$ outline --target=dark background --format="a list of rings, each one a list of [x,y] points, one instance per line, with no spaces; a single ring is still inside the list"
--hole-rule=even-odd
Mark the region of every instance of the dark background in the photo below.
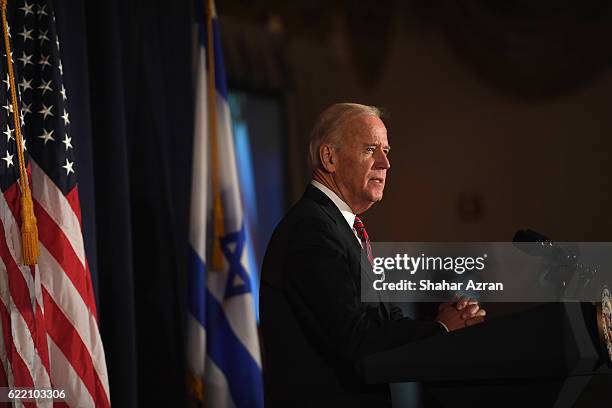
[[[80,173],[80,192],[87,252],[97,288],[101,333],[105,348],[113,406],[183,406],[186,397],[185,386],[184,320],[185,316],[185,270],[193,114],[192,78],[192,26],[194,20],[191,1],[171,5],[161,1],[121,1],[87,2],[61,0],[54,3],[65,69],[65,79],[75,136],[78,140]]]
[[[352,101],[384,107],[387,113],[392,166],[384,200],[364,216],[371,237],[378,241],[508,241],[519,227],[531,227],[559,241],[610,241],[612,237],[612,184],[608,157],[612,144],[611,5],[605,1],[379,1],[217,1],[230,88],[275,99],[283,113],[286,181],[275,187],[284,191],[287,205],[299,198],[309,177],[305,156],[308,134],[317,114],[332,102]],[[60,0],[54,1],[74,135],[78,148],[80,191],[87,251],[98,296],[100,323],[109,372],[113,406],[183,406],[185,401],[184,302],[193,107],[193,2],[127,1],[84,2]]]

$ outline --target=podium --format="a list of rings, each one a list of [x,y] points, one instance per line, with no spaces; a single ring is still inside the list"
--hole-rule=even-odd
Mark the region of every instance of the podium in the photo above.
[[[607,353],[600,344],[597,326],[595,305],[577,303],[548,303],[444,335],[411,343],[401,347],[367,356],[357,363],[357,369],[367,384],[421,381],[441,406],[456,407],[586,407],[609,406],[612,399],[612,371]]]

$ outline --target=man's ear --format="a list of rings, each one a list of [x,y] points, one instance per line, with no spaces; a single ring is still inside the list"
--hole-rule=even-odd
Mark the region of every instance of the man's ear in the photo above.
[[[327,144],[321,144],[319,151],[319,156],[323,167],[327,172],[331,173],[335,172],[336,164],[337,159],[335,150],[331,146]]]

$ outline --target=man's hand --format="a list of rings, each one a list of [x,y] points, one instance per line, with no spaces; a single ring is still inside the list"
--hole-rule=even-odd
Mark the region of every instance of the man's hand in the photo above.
[[[455,302],[452,301],[440,304],[436,321],[443,323],[448,330],[452,331],[483,322],[486,315],[486,311],[480,308],[479,304],[475,299],[467,298],[461,298]]]
[[[471,298],[463,297],[458,300],[456,305],[456,309],[460,311],[464,311],[462,316],[465,320],[465,325],[468,326],[484,322],[484,318],[486,315],[486,311],[480,308],[480,306],[476,300]]]

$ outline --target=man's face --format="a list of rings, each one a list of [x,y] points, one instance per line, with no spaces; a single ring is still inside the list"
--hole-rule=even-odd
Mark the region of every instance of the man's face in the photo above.
[[[374,203],[382,199],[384,190],[387,170],[391,167],[387,155],[390,149],[387,138],[387,131],[382,121],[377,117],[369,115],[362,115],[349,120],[342,129],[343,134],[340,148],[336,150],[337,163],[335,167],[334,177],[342,197],[355,213],[359,214],[365,211]]]

